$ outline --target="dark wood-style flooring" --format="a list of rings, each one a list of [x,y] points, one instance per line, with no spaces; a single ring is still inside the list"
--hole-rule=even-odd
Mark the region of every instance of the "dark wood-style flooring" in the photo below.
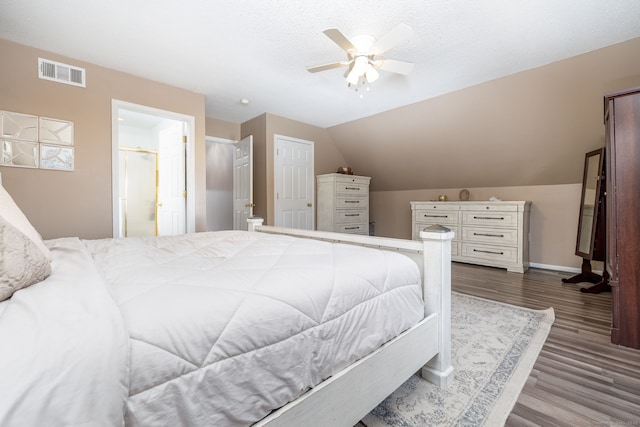
[[[506,426],[631,426],[640,427],[640,351],[610,344],[611,308],[611,293],[585,294],[578,291],[580,287],[588,287],[592,284],[562,284],[561,279],[572,274],[531,269],[524,274],[512,273],[500,269],[452,263],[452,287],[454,291],[534,309],[554,308],[556,320],[527,381],[507,422]]]

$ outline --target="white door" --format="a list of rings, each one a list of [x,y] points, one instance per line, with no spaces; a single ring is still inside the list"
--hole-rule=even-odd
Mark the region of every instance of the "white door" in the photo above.
[[[167,127],[161,127],[158,133],[159,148],[158,153],[158,196],[157,200],[158,236],[184,234],[186,229],[186,181],[185,177],[186,141],[186,136],[183,130],[183,123],[171,120],[167,122]]]
[[[275,135],[274,139],[275,151],[275,206],[274,225],[300,229],[314,229],[314,210],[313,206],[314,196],[314,142],[279,135]]]
[[[253,137],[250,135],[235,144],[233,159],[233,192],[234,196],[233,201],[233,226],[235,230],[247,230],[248,226],[247,222],[247,218],[253,215]]]

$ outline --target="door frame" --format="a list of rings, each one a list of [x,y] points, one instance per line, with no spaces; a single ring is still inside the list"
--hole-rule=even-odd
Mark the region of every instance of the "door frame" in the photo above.
[[[127,110],[136,112],[184,122],[186,126],[186,186],[187,195],[186,200],[186,233],[195,233],[195,117],[183,114],[160,109],[115,99],[112,99],[112,216],[112,237],[118,236],[119,230],[119,203],[118,199],[119,179],[119,121],[118,119],[120,110]]]

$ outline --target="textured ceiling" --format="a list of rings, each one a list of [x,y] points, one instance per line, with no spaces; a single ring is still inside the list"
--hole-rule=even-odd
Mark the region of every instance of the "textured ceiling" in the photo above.
[[[206,95],[206,116],[240,123],[266,112],[323,127],[327,127],[395,108],[510,74],[546,64],[640,36],[640,1],[636,0],[396,0],[392,1],[352,0],[246,0],[224,1],[200,0],[118,0],[100,1],[0,0],[0,38],[28,45],[194,91]],[[400,23],[406,23],[414,29],[413,39],[386,52],[386,57],[414,62],[416,67],[408,77],[383,72],[362,99],[345,85],[342,68],[311,75],[305,67],[345,59],[345,54],[321,32],[336,26],[349,38],[362,33],[379,37]],[[247,107],[239,102],[242,97],[252,101]]]

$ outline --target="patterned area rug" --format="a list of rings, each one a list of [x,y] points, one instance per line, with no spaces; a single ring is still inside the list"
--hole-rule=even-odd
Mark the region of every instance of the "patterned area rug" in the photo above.
[[[545,341],[554,320],[554,312],[552,308],[540,311],[532,310],[495,302],[453,292],[452,297],[452,358],[456,377],[449,389],[443,390],[415,375],[411,378],[362,420],[367,427],[478,426],[499,426],[504,424],[514,405]]]

